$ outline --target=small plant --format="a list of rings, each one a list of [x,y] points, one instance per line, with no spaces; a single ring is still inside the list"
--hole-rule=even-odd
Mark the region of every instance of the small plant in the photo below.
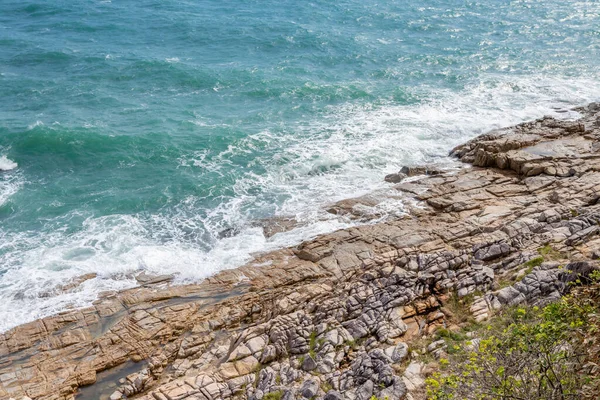
[[[346,345],[350,347],[351,349],[356,351],[362,344],[364,342],[364,338],[360,338],[356,340],[347,340],[343,343]]]
[[[561,260],[567,257],[559,251],[558,251],[548,244],[538,249],[538,253],[547,261],[552,261]]]
[[[515,276],[509,277],[504,276],[504,277],[499,278],[498,283],[499,288],[501,289],[506,287],[511,286],[515,283]]]
[[[452,320],[460,325],[469,322],[474,319],[470,311],[470,306],[476,296],[481,295],[481,292],[477,291],[477,292],[469,294],[461,298],[460,298],[456,292],[453,292],[449,295],[448,299],[444,304],[446,310],[450,312]]]
[[[264,395],[263,398],[265,400],[279,400],[281,399],[283,395],[283,391],[279,390],[280,391],[271,392]]]
[[[461,349],[462,343],[468,340],[467,335],[463,331],[459,332],[453,331],[443,328],[436,330],[435,334],[434,341],[442,339],[447,343],[446,352],[449,354],[455,354]]]
[[[333,389],[333,387],[329,382],[325,381],[323,382],[322,382],[320,386],[323,391],[323,392],[327,393],[329,391]]]
[[[438,329],[435,333],[437,338],[439,339],[446,338],[456,342],[461,342],[467,340],[467,336],[464,333],[452,331],[444,328],[440,328],[442,329]]]
[[[535,267],[540,266],[544,261],[544,257],[540,256],[538,256],[524,263],[523,266],[527,267],[528,269],[528,273]]]
[[[564,259],[565,257],[563,254],[556,250],[548,244],[546,244],[546,245],[538,249],[538,253],[547,261],[554,261]]]
[[[446,368],[450,363],[450,361],[446,358],[441,358],[440,357],[439,362],[441,368]]]
[[[259,382],[260,374],[260,370],[255,369],[254,374],[254,387],[256,388]]]
[[[316,357],[316,347],[317,343],[316,336],[317,338],[317,333],[316,331],[312,331],[310,335],[309,342],[309,354],[314,360]]]

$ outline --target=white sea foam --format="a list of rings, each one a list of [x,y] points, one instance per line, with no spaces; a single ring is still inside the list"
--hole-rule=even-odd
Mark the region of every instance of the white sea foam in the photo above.
[[[9,159],[5,156],[0,156],[0,171],[7,171],[15,169],[18,165],[17,163]]]
[[[268,131],[247,137],[221,154],[213,161],[219,164],[234,156],[258,147],[272,150],[273,156],[267,151],[256,157],[255,162],[265,168],[268,173],[259,175],[248,173],[236,182],[236,206],[227,208],[245,209],[245,205],[238,202],[254,203],[262,201],[268,204],[273,193],[285,199],[274,212],[281,215],[293,215],[305,221],[325,216],[320,206],[345,198],[362,195],[387,185],[382,179],[386,174],[398,171],[402,165],[430,162],[449,162],[444,157],[452,147],[488,130],[517,123],[547,114],[563,118],[574,117],[573,113],[557,113],[555,107],[568,107],[594,100],[600,88],[600,82],[593,80],[563,80],[551,78],[526,78],[510,80],[498,77],[485,82],[462,93],[448,92],[431,93],[431,100],[408,106],[388,105],[380,106],[347,104],[330,108],[326,118],[311,121],[296,127],[294,132],[275,133]],[[251,195],[256,187],[261,188],[261,195]]]
[[[42,121],[38,120],[36,122],[31,124],[28,126],[28,130],[31,130],[39,126],[44,126],[44,123]]]
[[[23,184],[22,178],[19,175],[5,176],[0,175],[0,206],[4,206],[12,196],[19,191]]]
[[[87,217],[80,232],[70,233],[63,229],[44,229],[45,234],[23,232],[15,234],[0,230],[0,301],[0,331],[68,308],[89,305],[101,291],[122,289],[136,285],[133,275],[143,270],[151,274],[175,273],[178,283],[198,281],[222,269],[235,267],[251,260],[252,254],[294,244],[319,234],[351,226],[349,222],[326,213],[323,206],[335,201],[388,187],[382,176],[397,171],[402,165],[428,162],[451,163],[445,156],[451,147],[488,130],[551,114],[564,118],[575,117],[574,113],[557,113],[556,108],[567,108],[599,99],[600,79],[533,77],[490,77],[480,84],[458,93],[438,90],[429,94],[429,99],[413,105],[364,105],[348,104],[330,107],[322,118],[293,126],[284,132],[265,131],[240,140],[220,154],[209,157],[206,152],[198,152],[178,161],[180,168],[204,168],[217,173],[239,155],[255,155],[251,164],[260,166],[264,173],[245,173],[233,184],[235,195],[225,199],[219,206],[209,210],[198,210],[201,200],[190,196],[172,215]],[[266,239],[260,230],[249,223],[258,216],[294,216],[302,224],[297,228]],[[91,272],[99,276],[65,293],[55,289],[73,278]],[[378,207],[380,212],[402,212],[402,202],[396,199]],[[217,232],[228,227],[238,228],[238,235],[218,240]]]
[[[253,253],[287,246],[302,238],[306,238],[335,229],[350,226],[344,223],[323,221],[299,231],[280,235],[269,241],[265,239],[260,228],[245,228],[236,236],[218,241],[213,248],[207,251],[184,241],[173,240],[163,243],[155,237],[174,233],[171,218],[155,216],[152,226],[153,232],[149,231],[149,222],[136,217],[123,215],[88,219],[84,222],[84,230],[72,236],[67,236],[61,231],[54,232],[41,238],[33,233],[22,233],[11,235],[0,231],[0,261],[5,270],[0,279],[0,300],[4,306],[0,310],[0,332],[22,323],[67,309],[89,305],[101,291],[126,289],[136,285],[134,275],[144,270],[150,274],[177,274],[176,282],[181,283],[197,281],[223,269],[236,267],[250,260]],[[97,278],[91,279],[68,291],[56,290],[74,278],[89,273],[98,273]],[[29,250],[17,252],[11,250],[27,242]]]
[[[3,206],[9,199],[12,196],[19,191],[23,184],[23,180],[21,174],[14,170],[18,167],[18,164],[9,159],[5,156],[0,156],[0,206]]]

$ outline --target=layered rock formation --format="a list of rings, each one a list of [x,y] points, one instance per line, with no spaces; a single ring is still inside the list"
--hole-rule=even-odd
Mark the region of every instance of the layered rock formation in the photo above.
[[[467,164],[462,169],[426,175],[432,168],[424,168],[422,178],[405,182],[403,174],[387,179],[398,182],[388,191],[389,196],[402,197],[410,207],[409,215],[324,235],[296,247],[265,254],[244,267],[220,273],[198,285],[170,286],[167,280],[150,281],[143,287],[104,296],[90,308],[70,311],[20,326],[0,336],[0,399],[109,399],[132,398],[151,400],[208,399],[369,399],[372,395],[392,399],[423,398],[423,365],[413,357],[414,342],[442,327],[452,328],[458,318],[451,304],[458,301],[478,321],[491,317],[495,309],[520,303],[545,304],[568,290],[568,282],[596,268],[596,260],[600,255],[600,204],[600,107],[594,104],[579,110],[583,117],[577,121],[558,121],[550,117],[483,135],[453,150],[452,154]],[[335,213],[359,214],[361,198],[331,207]],[[430,352],[440,351],[442,343],[430,343]],[[407,176],[417,169],[401,172]]]

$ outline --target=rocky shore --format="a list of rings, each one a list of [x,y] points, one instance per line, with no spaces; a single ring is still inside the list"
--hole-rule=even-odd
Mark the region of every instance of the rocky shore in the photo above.
[[[443,352],[443,343],[424,343],[438,328],[454,329],[460,319],[486,320],[503,307],[522,303],[544,304],[560,297],[577,274],[585,274],[597,268],[600,251],[600,105],[594,104],[578,109],[582,116],[578,121],[561,121],[550,117],[485,134],[451,151],[465,166],[449,173],[428,167],[408,168],[386,179],[394,184],[385,195],[405,199],[409,215],[328,234],[294,247],[260,255],[251,263],[238,269],[224,271],[197,285],[170,286],[168,280],[150,279],[141,287],[104,296],[89,308],[64,312],[58,315],[22,325],[0,335],[0,399],[142,399],[146,400],[215,399],[348,399],[367,400],[374,396],[391,400],[424,398],[423,381],[428,369],[419,355]],[[361,204],[375,201],[369,196],[332,205],[331,211],[361,217]]]

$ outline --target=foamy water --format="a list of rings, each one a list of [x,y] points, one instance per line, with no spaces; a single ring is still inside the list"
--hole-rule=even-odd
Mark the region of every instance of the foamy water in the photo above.
[[[577,117],[577,113],[556,112],[594,100],[600,84],[590,81],[579,82],[550,80],[546,84],[547,90],[535,92],[536,86],[520,85],[528,91],[515,92],[510,85],[498,85],[491,91],[483,87],[475,87],[467,96],[448,93],[445,98],[415,106],[385,106],[375,109],[345,106],[331,109],[332,121],[327,125],[307,126],[304,140],[275,136],[266,131],[249,137],[225,152],[242,153],[258,142],[271,142],[284,149],[276,158],[288,160],[283,166],[271,159],[256,161],[265,163],[267,172],[263,175],[247,174],[234,183],[235,196],[211,210],[202,218],[191,215],[191,210],[184,206],[172,215],[115,215],[85,219],[82,230],[72,234],[59,230],[40,237],[35,231],[1,236],[2,264],[12,266],[1,278],[2,284],[0,318],[3,329],[65,309],[89,305],[101,291],[130,288],[136,285],[134,275],[142,271],[152,274],[175,274],[177,284],[196,282],[221,270],[240,266],[252,259],[252,254],[295,245],[316,235],[351,226],[356,223],[327,214],[325,205],[346,198],[359,196],[387,186],[382,177],[396,171],[402,166],[430,162],[446,166],[453,162],[445,157],[450,148],[488,130],[510,125],[545,115],[567,118]],[[260,228],[251,227],[252,217],[245,210],[267,201],[251,193],[252,188],[259,186],[266,195],[279,194],[286,199],[272,211],[274,216],[292,216],[303,223],[301,227],[266,239]],[[235,227],[240,231],[236,236],[215,240],[208,249],[180,237],[183,224],[191,231],[203,226],[215,237],[225,227]],[[75,277],[94,272],[99,277],[87,281],[67,294],[55,289]],[[181,168],[194,168],[195,162],[218,170],[221,161],[217,158],[212,167],[199,159],[190,159]],[[392,213],[402,212],[402,202],[395,202],[386,209]],[[324,130],[331,133],[325,137],[310,137],[310,130],[316,133]],[[21,248],[26,242],[28,250],[10,251],[10,247]],[[189,206],[193,208],[198,200],[188,199]],[[281,146],[282,139],[290,141]]]
[[[600,75],[597,71],[599,39],[595,34],[600,5],[594,3],[522,2],[503,4],[486,0],[467,7],[459,1],[396,2],[374,5],[358,1],[302,3],[280,2],[232,4],[170,2],[124,4],[75,2],[72,6],[9,1],[0,17],[0,27],[8,27],[6,45],[0,48],[0,84],[5,88],[0,107],[0,331],[70,308],[89,306],[100,292],[134,287],[136,273],[174,274],[176,283],[197,282],[221,270],[245,264],[257,253],[297,244],[312,237],[356,224],[325,211],[328,204],[389,187],[382,178],[404,166],[430,162],[452,167],[454,161],[445,157],[452,147],[489,130],[548,115],[574,119],[578,114],[564,111],[599,99]],[[254,222],[270,217],[291,217],[300,222],[298,228],[266,238]],[[399,216],[405,205],[398,199],[380,205],[377,211]],[[98,275],[67,292],[59,289],[74,278],[91,272]],[[66,32],[65,21],[81,21]],[[236,231],[235,236],[221,238],[223,230]]]
[[[8,171],[17,168],[18,164],[12,161],[5,156],[0,156],[0,171]]]

